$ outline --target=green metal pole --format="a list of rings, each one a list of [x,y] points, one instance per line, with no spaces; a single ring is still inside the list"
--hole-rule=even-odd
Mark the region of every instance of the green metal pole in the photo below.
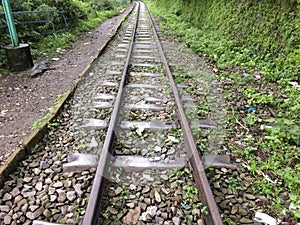
[[[2,0],[3,8],[4,6],[4,11],[8,27],[12,44],[13,46],[17,46],[19,45],[19,41],[18,38],[14,21],[12,14],[12,12],[10,2],[9,0]]]

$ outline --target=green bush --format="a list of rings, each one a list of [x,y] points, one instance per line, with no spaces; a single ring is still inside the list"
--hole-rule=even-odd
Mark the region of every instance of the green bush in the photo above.
[[[254,1],[246,0],[237,1],[233,0],[190,0],[186,1],[182,0],[154,0],[153,2],[162,10],[166,11],[166,19],[171,26],[183,37],[186,42],[198,52],[207,55],[221,66],[232,66],[257,68],[264,72],[266,80],[273,81],[283,78],[296,79],[300,71],[300,59],[299,55],[300,51],[300,0],[279,0],[275,1],[267,0]]]
[[[101,21],[118,13],[119,1],[113,0],[31,0],[25,1],[19,0],[11,1],[12,11],[31,11],[52,10],[63,11],[68,23],[68,31],[61,34],[53,34],[53,28],[51,23],[31,24],[18,24],[19,21],[26,21],[49,20],[52,18],[50,13],[14,15],[14,19],[17,25],[16,26],[20,43],[21,42],[31,44],[33,56],[38,57],[40,52],[36,50],[37,46],[42,51],[53,49],[56,47],[64,47],[69,43],[75,39],[78,34],[88,31],[98,25]],[[0,70],[5,68],[5,57],[3,47],[10,44],[10,39],[5,29],[0,29]],[[55,22],[54,23],[55,31],[65,28],[63,19],[61,15],[62,14],[54,13]],[[0,12],[4,12],[2,7],[0,4]],[[1,21],[0,19],[0,25],[4,25]]]

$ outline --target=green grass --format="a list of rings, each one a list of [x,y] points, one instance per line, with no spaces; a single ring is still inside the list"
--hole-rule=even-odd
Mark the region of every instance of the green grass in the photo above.
[[[34,124],[32,126],[32,130],[36,130],[43,122],[49,118],[52,112],[52,110],[50,110],[46,115],[41,118],[37,119],[38,120],[35,120]]]
[[[300,59],[299,55],[300,31],[300,27],[298,21],[300,20],[298,4],[287,4],[280,5],[264,0],[259,4],[254,4],[250,1],[237,2],[232,0],[227,2],[223,0],[219,1],[213,0],[208,2],[203,0],[198,1],[194,0],[188,1],[184,1],[156,0],[152,1],[148,0],[149,5],[152,7],[154,14],[159,15],[163,18],[165,23],[162,26],[165,32],[170,34],[175,33],[185,42],[187,46],[192,48],[198,53],[208,57],[213,61],[221,68],[236,66],[247,68],[251,75],[257,68],[264,73],[264,78],[273,81],[283,78],[296,79],[300,69],[299,65]],[[158,7],[154,8],[155,3]]]
[[[250,1],[197,1],[193,0],[187,1],[177,0],[173,1],[167,0],[153,1],[147,0],[152,11],[161,21],[161,28],[165,34],[177,36],[183,42],[197,53],[205,57],[219,68],[218,77],[221,81],[228,80],[232,83],[229,90],[224,93],[228,102],[234,102],[239,94],[240,100],[257,109],[254,113],[243,113],[241,108],[232,104],[227,117],[227,127],[228,135],[235,141],[242,141],[245,145],[230,144],[229,148],[235,154],[247,161],[250,174],[255,177],[256,181],[253,185],[253,192],[265,195],[273,206],[272,213],[280,215],[283,209],[290,213],[291,217],[300,218],[300,168],[299,164],[300,156],[300,147],[299,143],[300,131],[300,91],[288,83],[292,80],[297,81],[300,67],[299,45],[300,41],[300,15],[299,4],[295,1],[277,1],[277,4],[264,0],[257,4]],[[280,195],[284,192],[289,193],[288,204],[294,204],[298,209],[289,210],[287,206],[280,200]],[[279,118],[269,118],[269,107],[276,112]],[[233,178],[230,182],[231,189],[239,189],[239,185]],[[184,74],[176,77],[177,82],[185,79]],[[226,219],[227,224],[234,224],[234,220]],[[258,73],[261,77],[260,81],[256,79],[254,75]],[[268,175],[273,184],[261,174]],[[266,111],[266,114],[259,114]],[[261,126],[266,128],[261,130]]]
[[[42,40],[37,44],[38,48],[36,51],[52,56],[57,55],[56,50],[58,48],[64,49],[69,45],[74,42],[79,35],[87,32],[98,26],[99,24],[107,19],[112,17],[118,14],[120,9],[119,7],[113,10],[100,12],[95,13],[95,17],[89,16],[90,17],[86,20],[80,20],[78,24],[75,29],[72,29],[68,31],[54,35],[47,36],[47,37]],[[40,57],[40,54],[36,55]]]
[[[37,119],[32,126],[32,130],[36,130],[40,125],[50,117],[53,111],[55,106],[61,101],[64,95],[58,95],[53,107],[50,108],[46,115],[41,118]],[[49,122],[47,125],[47,126],[49,129],[53,129],[57,127],[58,127],[59,124],[56,122]]]
[[[47,128],[51,130],[53,130],[59,126],[59,123],[57,122],[50,122],[47,124]]]

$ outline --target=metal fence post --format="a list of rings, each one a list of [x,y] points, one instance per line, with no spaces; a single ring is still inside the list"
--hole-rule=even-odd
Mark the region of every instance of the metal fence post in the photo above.
[[[2,2],[4,9],[6,19],[8,28],[9,30],[11,40],[12,44],[12,46],[17,46],[19,45],[19,41],[18,38],[14,21],[12,14],[10,2],[9,0],[2,0]]]
[[[7,25],[9,30],[12,46],[6,46],[5,48],[7,59],[8,65],[10,69],[16,71],[20,71],[25,70],[32,67],[33,66],[33,62],[29,46],[28,44],[19,44],[19,40],[17,34],[15,25],[12,13],[10,2],[9,0],[2,0],[2,3],[4,8],[5,16],[7,21]]]

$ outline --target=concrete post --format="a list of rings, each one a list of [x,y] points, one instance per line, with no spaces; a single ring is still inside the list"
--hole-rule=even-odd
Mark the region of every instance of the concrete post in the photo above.
[[[33,63],[31,54],[30,49],[28,44],[20,44],[17,46],[6,46],[5,49],[7,60],[9,68],[13,71],[23,71],[27,69],[32,68],[34,64]]]

